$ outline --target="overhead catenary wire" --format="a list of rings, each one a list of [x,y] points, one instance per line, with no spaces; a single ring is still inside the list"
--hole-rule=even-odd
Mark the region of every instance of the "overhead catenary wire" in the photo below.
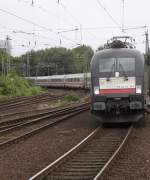
[[[11,32],[16,33],[20,34],[18,33],[22,34],[26,34],[26,35],[38,37],[44,39],[56,41],[56,39],[52,39],[51,37],[47,36],[39,35],[33,32],[27,32],[20,30],[14,30]]]
[[[71,11],[70,13],[70,9],[69,11],[67,7],[64,3],[64,1],[62,4],[62,1],[59,1],[58,5],[63,8],[67,15],[68,14],[73,20],[73,21],[77,23],[80,30],[80,36],[81,40],[80,40],[82,43],[83,39],[83,35],[84,37],[83,32],[83,31],[93,38],[97,40],[99,39],[99,38],[95,36],[96,35],[91,32],[90,32],[86,30],[90,30],[90,28],[88,29],[89,28],[84,28],[84,26],[72,13]],[[33,7],[36,7],[43,11],[43,12],[48,13],[52,13],[51,11],[46,9],[47,8],[44,8],[40,5],[36,4],[38,3],[34,3]],[[106,26],[106,30],[108,28],[108,29],[112,27],[107,27]],[[21,0],[24,2],[29,3],[24,0]],[[70,28],[66,28],[66,31],[70,30],[68,29]],[[113,28],[118,28],[118,23],[116,27]],[[102,30],[104,28],[105,30],[105,27],[102,27]],[[94,28],[91,28],[92,31]],[[57,30],[61,30],[60,28]],[[66,37],[66,39],[70,39],[68,38]],[[101,28],[101,27],[99,28],[100,30]],[[58,14],[57,17],[58,19]],[[56,29],[55,31],[57,31]],[[75,25],[74,26],[75,28]],[[77,28],[77,25],[76,26]]]
[[[120,28],[121,28],[120,25],[113,17],[109,12],[103,5],[100,1],[101,0],[96,0],[98,4],[106,13],[113,22]]]
[[[60,2],[59,5],[61,5],[67,14],[75,20],[80,26],[80,31],[81,43],[83,40],[83,32],[81,31],[85,30],[83,31],[88,34],[93,38],[97,40],[100,39],[96,36],[94,36],[96,35],[91,32],[87,31],[86,32],[84,31],[89,29],[88,28],[84,28],[83,24],[73,15],[72,14],[68,9],[64,3]]]
[[[6,14],[8,14],[17,18],[25,22],[33,25],[41,28],[47,31],[52,32],[53,32],[53,30],[44,26],[38,24],[34,22],[22,17],[15,14],[11,12],[0,8],[0,11]]]
[[[80,28],[80,32],[81,42],[83,41],[83,32],[82,31],[84,28],[83,24],[70,12],[66,6],[66,5],[63,4],[65,3],[59,2],[59,5],[61,5],[65,12],[71,17],[73,18],[71,19],[73,19],[78,23]],[[94,34],[87,31],[85,32],[89,34],[89,35],[97,40],[98,38],[94,35],[92,35]]]
[[[38,24],[23,17],[17,15],[11,12],[0,8],[0,11],[4,13],[12,16],[17,18],[18,19],[19,19],[25,22],[40,28],[52,33],[56,33],[54,34],[58,36],[58,33],[49,28],[46,27],[42,25]],[[72,40],[71,40],[68,38],[64,36],[63,37],[64,39],[68,39],[70,41],[74,41]]]
[[[51,9],[48,9],[40,5],[40,4],[35,3],[31,6],[37,8],[41,11],[45,13],[50,14],[55,17],[61,19],[62,19],[63,22],[63,19],[60,15],[60,17],[56,14],[53,13]],[[69,25],[74,26],[74,24],[73,24],[69,21],[66,19],[65,18],[65,22]],[[27,4],[28,4],[30,3],[24,0],[21,1]]]

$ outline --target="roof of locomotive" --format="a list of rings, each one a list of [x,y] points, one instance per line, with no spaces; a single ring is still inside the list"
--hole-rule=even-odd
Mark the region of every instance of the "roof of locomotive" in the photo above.
[[[99,66],[98,65],[100,60],[104,58],[117,58],[126,57],[133,58],[134,56],[136,63],[136,73],[137,71],[139,75],[143,73],[144,63],[144,58],[143,54],[139,51],[135,49],[123,48],[113,48],[111,49],[106,49],[96,52],[92,59],[91,64],[91,72],[95,74],[98,74],[97,69],[98,69]]]
[[[122,57],[136,57],[137,62],[138,61],[143,61],[144,63],[144,58],[141,52],[135,49],[123,48],[113,48],[111,49],[106,49],[98,51],[95,53],[92,59],[91,64],[92,66],[92,64],[97,62],[97,60],[98,62],[100,58],[104,58],[115,57],[113,58]]]
[[[106,57],[111,56],[111,57],[114,56],[116,57],[120,56],[124,56],[124,55],[128,56],[132,55],[130,56],[137,56],[141,55],[141,52],[135,49],[123,48],[110,48],[112,49],[107,49],[101,50],[96,52],[94,56],[108,56]]]

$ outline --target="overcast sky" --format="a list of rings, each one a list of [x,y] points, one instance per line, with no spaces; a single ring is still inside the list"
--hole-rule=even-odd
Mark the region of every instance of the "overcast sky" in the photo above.
[[[144,28],[133,30],[129,30],[122,34],[121,30],[123,15],[122,0],[0,0],[0,39],[5,39],[8,34],[10,36],[12,45],[12,54],[16,56],[24,53],[29,50],[34,49],[34,50],[47,48],[50,47],[60,46],[70,48],[76,47],[80,44],[85,44],[91,46],[95,50],[98,46],[102,45],[109,39],[113,36],[120,35],[128,35],[133,36],[136,40],[138,49],[144,52],[145,44],[144,45],[145,38],[144,34],[146,29]],[[144,25],[150,26],[150,15],[149,11],[150,5],[150,0],[124,0],[124,25],[126,28],[133,27],[146,26]],[[19,16],[18,18],[14,16],[13,15]],[[24,19],[19,19],[19,17]],[[24,22],[27,20],[29,22]]]

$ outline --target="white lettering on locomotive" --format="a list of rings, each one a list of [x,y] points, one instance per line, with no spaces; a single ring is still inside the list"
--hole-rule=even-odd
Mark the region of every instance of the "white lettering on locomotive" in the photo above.
[[[109,80],[106,79],[108,78],[99,78],[99,83],[100,89],[126,89],[135,88],[136,80],[136,78],[134,77],[129,77],[126,79],[123,77],[117,77],[113,78],[109,78]]]

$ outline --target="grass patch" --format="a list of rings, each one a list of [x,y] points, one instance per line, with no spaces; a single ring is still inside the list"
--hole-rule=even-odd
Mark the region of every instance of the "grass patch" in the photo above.
[[[69,91],[71,92],[68,92],[66,96],[62,99],[56,100],[49,102],[49,106],[52,108],[60,107],[61,106],[65,106],[69,104],[82,101],[82,99],[80,99],[79,95],[75,92],[73,91]]]
[[[68,102],[74,102],[79,101],[80,98],[78,94],[73,91],[71,91],[65,96],[64,100]]]

